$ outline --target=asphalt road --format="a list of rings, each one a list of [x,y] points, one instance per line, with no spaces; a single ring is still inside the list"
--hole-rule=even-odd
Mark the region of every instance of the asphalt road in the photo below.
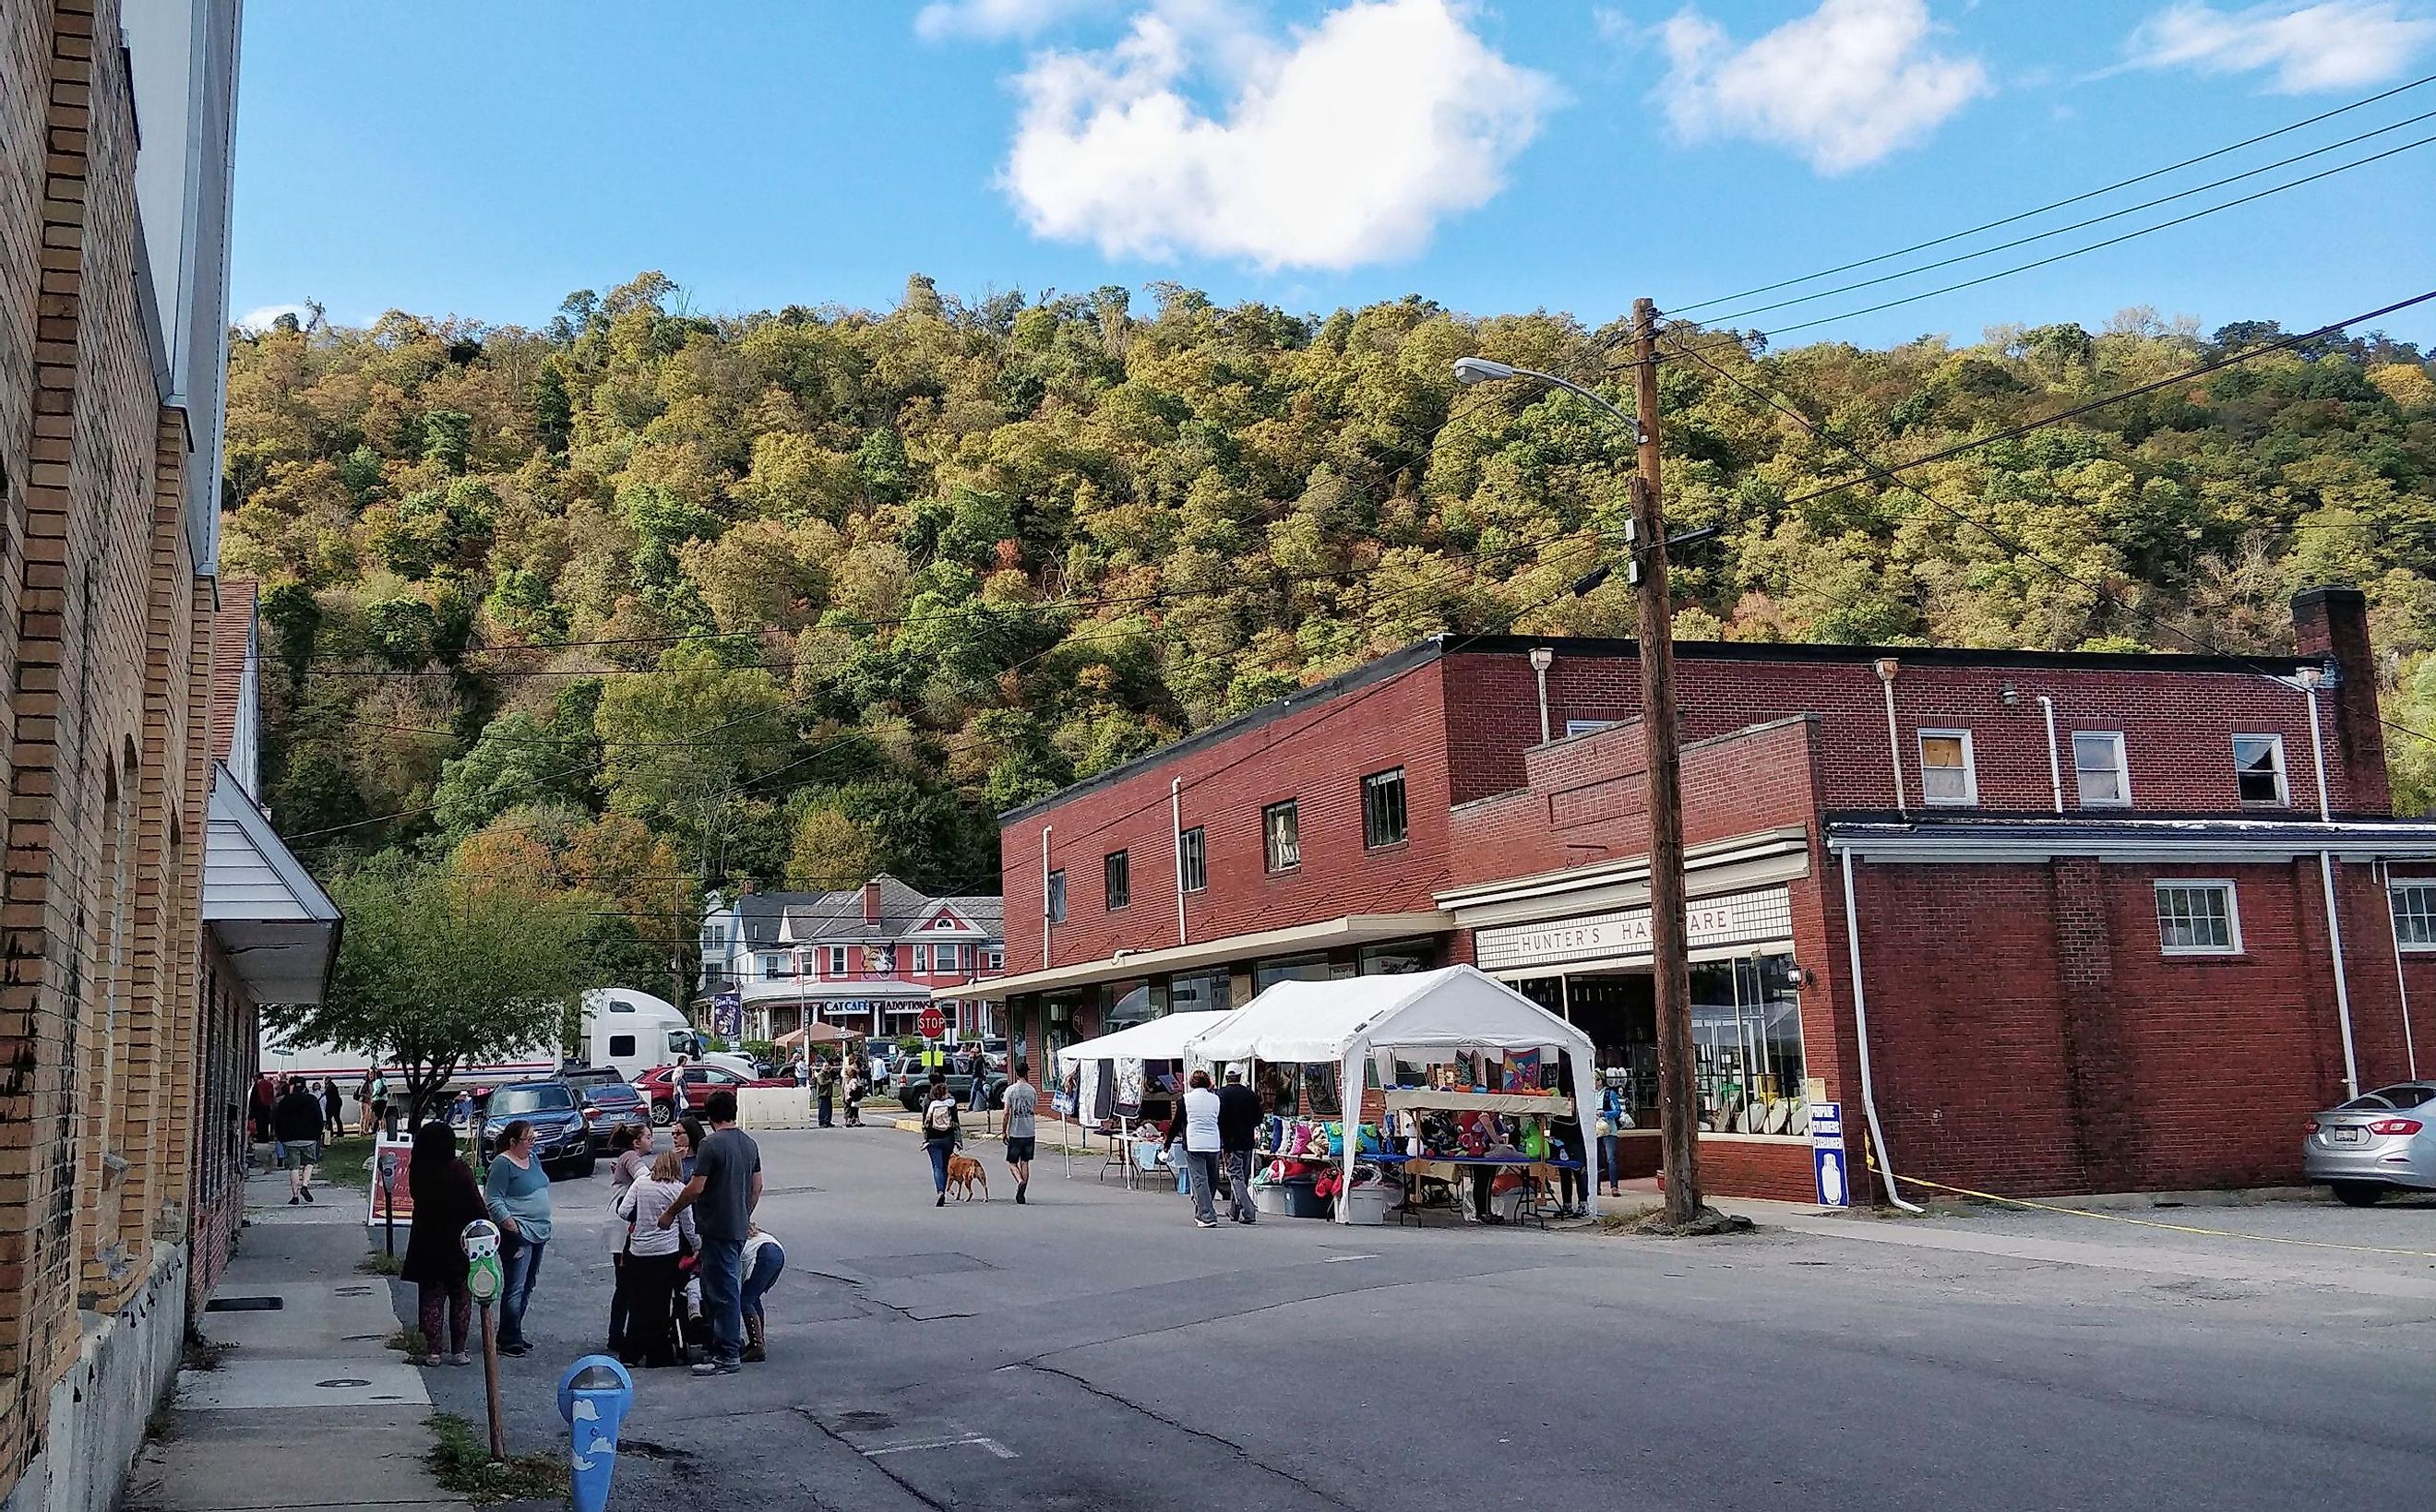
[[[1061,1176],[1053,1154],[1018,1208],[992,1147],[995,1202],[936,1209],[914,1137],[872,1128],[765,1135],[765,1224],[787,1243],[790,1268],[770,1300],[772,1363],[715,1380],[643,1372],[612,1506],[654,1509],[1035,1507],[1111,1510],[1549,1507],[1751,1509],[2132,1509],[2422,1506],[2436,1473],[2436,1302],[1925,1250],[1781,1231],[1689,1243],[1519,1230],[1356,1228],[1286,1220],[1199,1231],[1183,1199]],[[558,1185],[559,1221],[529,1326],[537,1352],[506,1364],[513,1437],[520,1449],[564,1441],[550,1395],[565,1364],[600,1342],[609,1280],[604,1176]],[[479,1418],[479,1371],[430,1371],[435,1400]],[[2436,1251],[2436,1210],[2396,1210],[2388,1236]]]

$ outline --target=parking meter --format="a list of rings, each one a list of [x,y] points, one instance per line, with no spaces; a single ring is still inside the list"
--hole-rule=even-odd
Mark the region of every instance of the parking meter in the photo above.
[[[558,1407],[570,1431],[571,1500],[575,1512],[605,1512],[618,1448],[618,1435],[635,1392],[631,1376],[620,1361],[607,1355],[594,1354],[577,1360],[561,1380]]]
[[[497,1298],[503,1285],[499,1260],[500,1229],[489,1220],[478,1219],[468,1224],[461,1232],[461,1243],[468,1261],[467,1289],[474,1302],[486,1308]]]

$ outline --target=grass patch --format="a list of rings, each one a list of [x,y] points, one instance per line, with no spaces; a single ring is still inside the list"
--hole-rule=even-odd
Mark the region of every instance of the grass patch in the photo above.
[[[409,1326],[400,1326],[384,1343],[384,1347],[410,1356],[420,1356],[423,1352],[426,1342],[419,1328]]]
[[[235,1347],[232,1344],[209,1340],[190,1330],[183,1343],[182,1364],[183,1369],[204,1372],[216,1370]]]
[[[368,1193],[371,1184],[370,1161],[374,1142],[371,1138],[348,1137],[328,1141],[323,1148],[322,1162],[315,1169],[316,1182]]]
[[[1610,1235],[1634,1232],[1644,1221],[1663,1210],[1662,1204],[1649,1203],[1624,1208],[1603,1208],[1597,1222],[1602,1232]]]
[[[441,1412],[426,1418],[435,1442],[425,1457],[426,1467],[444,1489],[478,1506],[525,1501],[562,1503],[569,1496],[569,1469],[564,1453],[537,1452],[513,1456],[502,1463],[490,1460],[485,1434],[463,1416]]]
[[[394,1277],[400,1274],[404,1256],[392,1256],[380,1249],[374,1249],[359,1260],[356,1268],[359,1273]]]

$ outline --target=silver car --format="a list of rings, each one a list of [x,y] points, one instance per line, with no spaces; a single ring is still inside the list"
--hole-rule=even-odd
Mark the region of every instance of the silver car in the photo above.
[[[2355,1207],[2371,1206],[2390,1190],[2436,1190],[2436,1082],[2408,1082],[2379,1088],[2309,1119],[2305,1142],[2305,1180],[2330,1185],[2339,1200]]]

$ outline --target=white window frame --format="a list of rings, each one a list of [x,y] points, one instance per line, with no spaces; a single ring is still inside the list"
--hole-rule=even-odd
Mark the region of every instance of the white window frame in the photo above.
[[[2224,895],[2228,944],[2221,946],[2177,946],[2165,944],[2165,921],[2162,910],[2162,896],[2158,897],[2157,921],[2160,931],[2161,954],[2166,957],[2218,957],[2238,956],[2244,952],[2236,884],[2228,878],[2154,878],[2151,895],[2161,895],[2167,890],[2218,889]]]
[[[1975,755],[1971,731],[1960,728],[1921,728],[1916,731],[1916,756],[1920,763],[1923,799],[1925,806],[1961,808],[1975,807],[1978,801],[1975,773]],[[1925,745],[1932,739],[1950,739],[1958,740],[1961,746],[1964,792],[1961,797],[1941,797],[1930,795],[1927,774],[1931,769],[1925,758]]]
[[[2399,924],[2401,913],[2396,905],[2396,892],[2407,889],[2436,890],[2436,876],[2394,876],[2390,874],[2388,878],[2388,899],[2394,938],[2398,949],[2404,953],[2436,953],[2436,930],[2430,930],[2430,938],[2423,942],[2401,940]],[[2425,916],[2436,921],[2436,908],[2430,908]]]
[[[849,947],[843,946],[830,946],[825,947],[826,954],[826,974],[833,979],[843,979],[848,977],[851,971]]]
[[[2235,770],[2237,802],[2248,808],[2268,808],[2289,807],[2291,803],[2288,759],[2284,737],[2279,733],[2257,732],[2235,732],[2231,738],[2235,754]],[[2244,740],[2264,740],[2271,743],[2275,753],[2276,797],[2271,800],[2241,798],[2238,792],[2242,769],[2238,755],[2238,742]]]
[[[943,973],[955,973],[961,969],[960,947],[956,942],[940,942],[934,946],[932,951],[934,970]]]
[[[757,963],[762,980],[782,980],[784,976],[785,955],[778,953],[762,953]]]
[[[911,947],[911,962],[909,969],[909,975],[927,975],[930,970],[930,948],[927,943],[915,942]]]
[[[2076,775],[2076,800],[2079,808],[2130,808],[2133,804],[2129,777],[2127,742],[2122,731],[2077,730],[2069,733],[2074,755],[2074,768]],[[2113,770],[2120,796],[2113,799],[2091,799],[2079,780],[2086,770],[2079,759],[2079,741],[2084,739],[2111,740],[2113,753]]]

